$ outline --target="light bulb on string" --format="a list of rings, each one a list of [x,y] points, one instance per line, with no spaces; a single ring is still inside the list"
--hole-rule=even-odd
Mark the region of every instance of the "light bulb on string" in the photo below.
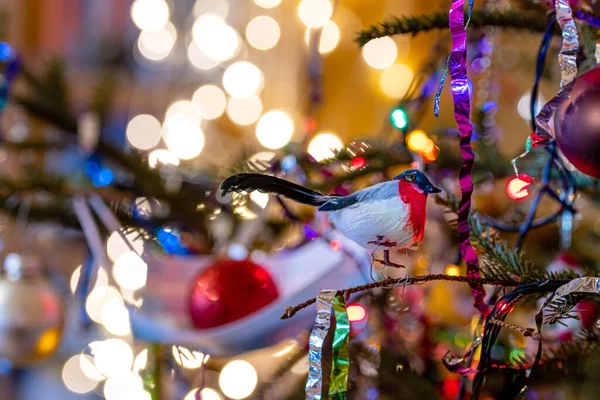
[[[506,188],[506,192],[509,197],[514,200],[523,200],[529,196],[529,188],[534,181],[534,179],[526,174],[520,172],[519,176],[512,177],[507,181]]]
[[[403,130],[407,128],[409,124],[409,120],[407,112],[401,107],[396,107],[392,112],[390,116],[391,121],[393,125],[396,129]]]

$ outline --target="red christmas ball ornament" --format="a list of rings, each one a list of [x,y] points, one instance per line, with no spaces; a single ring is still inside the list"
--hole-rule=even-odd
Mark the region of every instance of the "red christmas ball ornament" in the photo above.
[[[279,295],[276,285],[269,273],[266,269],[248,260],[242,260],[222,259],[217,261],[211,266],[201,272],[194,280],[189,297],[189,310],[191,318],[196,328],[203,329],[217,327],[243,318],[259,310],[277,299]]]
[[[560,104],[554,116],[556,140],[560,149],[567,159],[580,171],[595,178],[600,178],[600,137],[600,118],[598,112],[600,104],[600,67],[596,67],[578,77],[570,97]]]

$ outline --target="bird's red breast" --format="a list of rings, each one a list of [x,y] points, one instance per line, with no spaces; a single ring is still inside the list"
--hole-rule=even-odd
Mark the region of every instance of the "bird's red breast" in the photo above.
[[[413,234],[413,239],[415,243],[422,243],[424,236],[424,231],[426,219],[426,194],[413,183],[403,180],[399,180],[399,195],[402,201],[409,206],[409,211],[407,227],[412,228]]]

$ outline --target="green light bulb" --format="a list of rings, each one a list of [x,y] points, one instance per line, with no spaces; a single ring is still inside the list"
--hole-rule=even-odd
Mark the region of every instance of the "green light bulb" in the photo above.
[[[392,112],[390,117],[391,121],[395,128],[399,129],[400,130],[404,130],[408,125],[409,119],[408,121],[408,116],[405,110],[401,108],[397,108],[392,111]]]

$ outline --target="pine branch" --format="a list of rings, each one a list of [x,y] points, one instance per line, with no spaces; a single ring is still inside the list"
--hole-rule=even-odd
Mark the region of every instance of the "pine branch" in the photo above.
[[[420,33],[438,29],[448,29],[449,25],[447,11],[440,11],[431,14],[407,17],[396,17],[389,21],[385,21],[360,32],[358,36],[355,40],[360,46],[363,46],[372,39],[400,34],[408,34],[415,35]],[[501,28],[527,30],[533,32],[543,33],[546,28],[546,18],[542,15],[535,13],[526,13],[514,11],[499,12],[495,11],[491,12],[479,10],[474,10],[471,16],[470,26],[475,28],[487,26],[493,26]],[[557,27],[554,31],[554,35],[560,35],[560,31]]]

